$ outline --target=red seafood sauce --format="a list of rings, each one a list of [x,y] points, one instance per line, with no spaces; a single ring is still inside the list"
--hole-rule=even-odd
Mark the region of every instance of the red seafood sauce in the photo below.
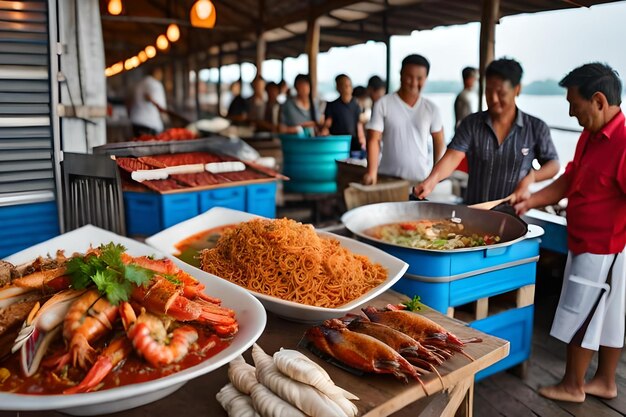
[[[180,252],[176,256],[183,261],[193,266],[200,267],[200,261],[198,255],[201,250],[213,248],[217,243],[218,240],[222,233],[237,226],[236,224],[229,224],[202,231],[191,236],[175,244],[176,249]]]
[[[197,342],[193,345],[190,352],[179,362],[158,368],[153,368],[134,351],[130,355],[125,361],[122,366],[109,373],[95,389],[99,390],[106,389],[154,380],[183,370],[194,366],[212,357],[229,346],[232,339],[221,339],[208,329],[198,326],[194,326],[198,332],[199,337]],[[41,366],[37,373],[30,377],[25,377],[20,368],[20,352],[17,352],[4,361],[0,361],[0,369],[5,368],[10,372],[10,376],[0,384],[0,391],[5,392],[25,394],[44,395],[62,394],[63,390],[70,388],[82,380],[86,372],[74,368],[55,371],[52,369]],[[61,340],[52,346],[49,353],[43,361],[65,351]]]

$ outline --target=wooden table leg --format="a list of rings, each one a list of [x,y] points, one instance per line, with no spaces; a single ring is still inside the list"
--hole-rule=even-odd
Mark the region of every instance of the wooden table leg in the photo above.
[[[460,381],[450,391],[447,404],[441,413],[441,417],[454,417],[455,415],[459,417],[472,417],[473,411],[473,399],[474,375],[472,375]]]

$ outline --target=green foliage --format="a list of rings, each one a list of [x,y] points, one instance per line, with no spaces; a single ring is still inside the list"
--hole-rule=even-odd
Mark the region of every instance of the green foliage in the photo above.
[[[420,298],[419,296],[415,295],[412,299],[404,303],[401,304],[404,305],[408,311],[419,311],[422,309],[423,303],[421,303]]]
[[[156,272],[134,265],[123,265],[122,256],[126,249],[123,245],[111,243],[99,247],[100,254],[72,258],[68,263],[68,272],[71,277],[72,288],[83,289],[94,284],[101,293],[107,297],[108,301],[115,305],[122,301],[128,300],[134,286],[140,286],[149,281]]]

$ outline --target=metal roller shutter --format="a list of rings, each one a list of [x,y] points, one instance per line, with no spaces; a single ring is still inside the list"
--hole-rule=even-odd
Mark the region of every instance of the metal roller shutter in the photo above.
[[[47,1],[26,0],[28,1],[0,1],[0,205],[4,205],[2,197],[15,193],[39,194],[41,198],[54,199],[55,184],[52,158],[53,152],[53,141],[51,125],[51,103],[49,69],[48,7]]]

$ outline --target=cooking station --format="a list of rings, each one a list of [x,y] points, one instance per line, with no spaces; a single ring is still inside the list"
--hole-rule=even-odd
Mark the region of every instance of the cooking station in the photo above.
[[[521,373],[525,371],[524,363],[530,355],[534,309],[534,295],[536,275],[536,266],[543,229],[535,225],[527,225],[519,218],[502,212],[470,209],[466,207],[428,202],[405,202],[401,203],[384,203],[361,207],[347,213],[342,217],[343,225],[325,229],[333,232],[358,238],[376,246],[408,263],[409,267],[403,278],[392,288],[411,297],[418,295],[423,303],[442,313],[465,322],[469,326],[510,341],[511,345],[508,357],[478,373],[476,377],[480,379],[505,369],[522,364]],[[465,248],[450,250],[436,250],[418,249],[383,243],[364,234],[364,230],[374,224],[383,224],[420,219],[441,219],[450,217],[460,218],[467,229],[501,236],[501,242],[487,247]]]

